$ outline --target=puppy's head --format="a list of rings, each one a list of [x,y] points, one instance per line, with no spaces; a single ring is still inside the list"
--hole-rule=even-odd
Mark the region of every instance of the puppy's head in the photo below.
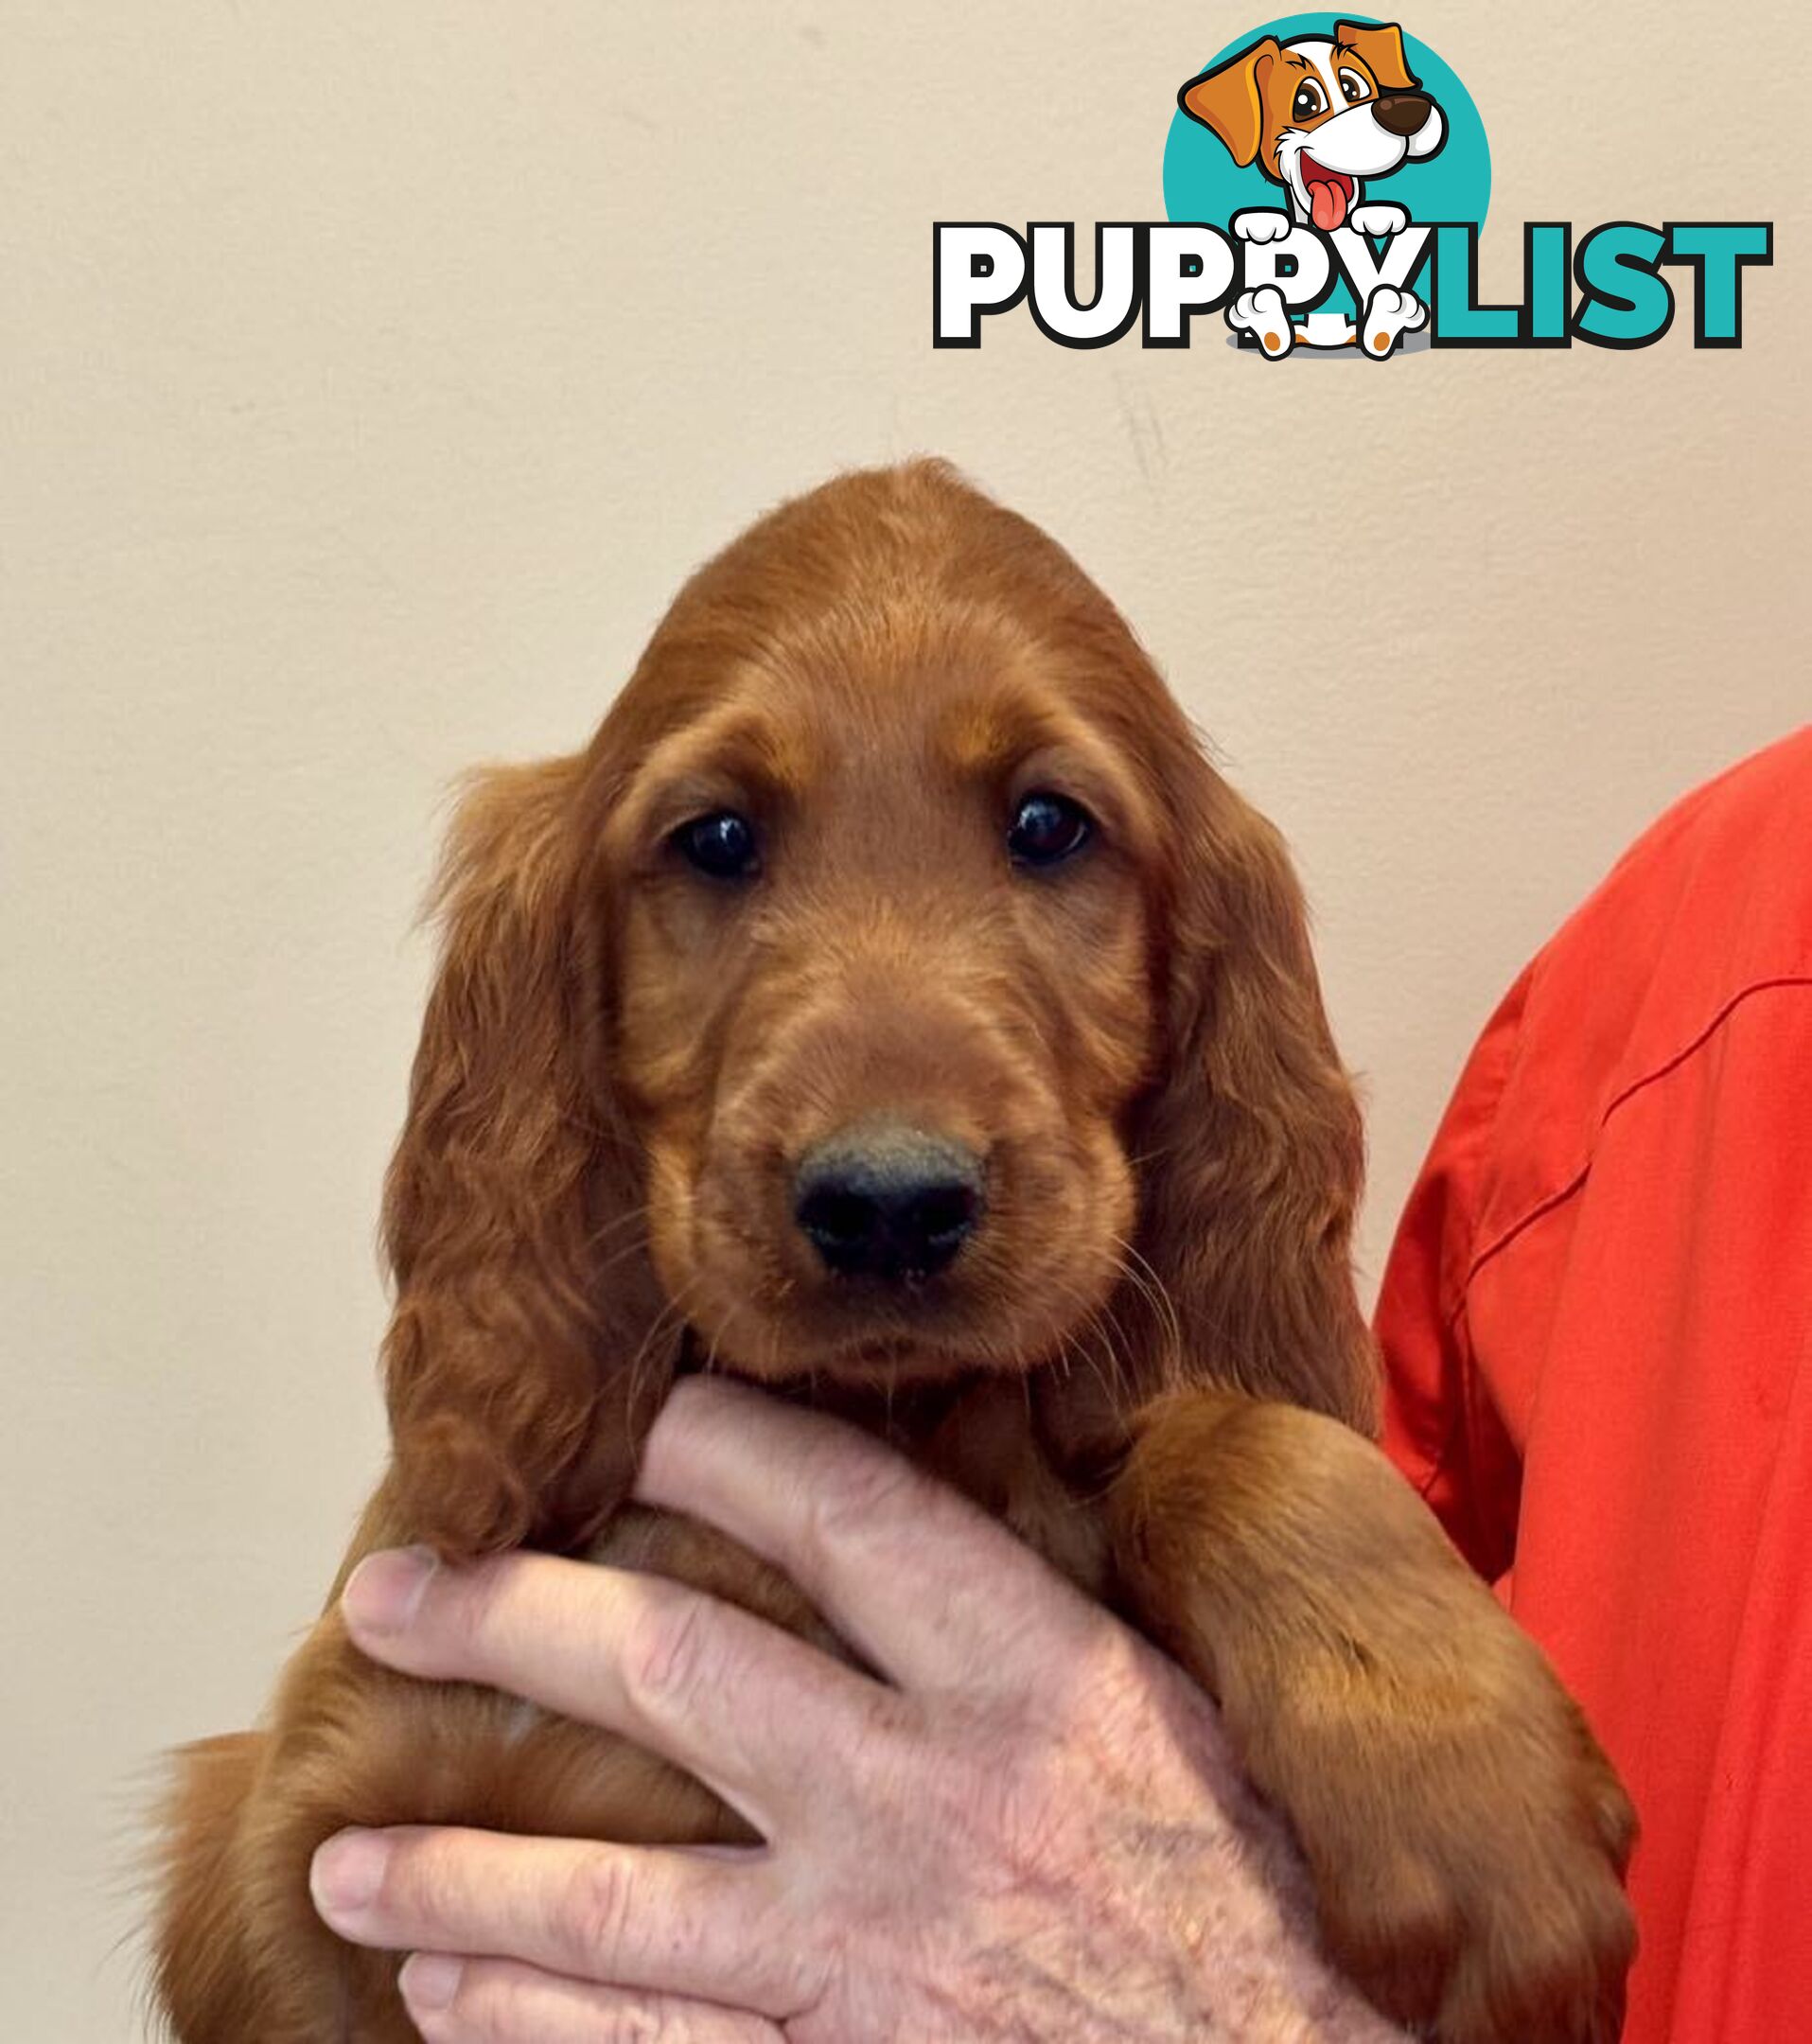
[[[1129,1402],[1188,1367],[1351,1413],[1364,1401],[1365,1354],[1345,1256],[1360,1161],[1356,1117],[1324,1025],[1293,882],[1275,837],[1206,766],[1175,705],[1116,609],[1051,539],[931,464],[843,478],[765,519],[686,586],[585,754],[479,784],[454,838],[447,955],[431,1005],[388,1210],[400,1297],[388,1357],[398,1476],[416,1532],[455,1549],[578,1535],[622,1494],[638,1436],[681,1350],[756,1378],[898,1386],[958,1374],[1082,1362]]]
[[[1325,231],[1340,227],[1358,200],[1361,180],[1387,175],[1408,160],[1433,156],[1445,139],[1444,116],[1409,70],[1399,26],[1338,24],[1331,37],[1310,36],[1281,45],[1275,37],[1262,38],[1237,56],[1187,82],[1178,96],[1183,110],[1216,134],[1241,167],[1257,162],[1266,177],[1290,191],[1304,217]]]

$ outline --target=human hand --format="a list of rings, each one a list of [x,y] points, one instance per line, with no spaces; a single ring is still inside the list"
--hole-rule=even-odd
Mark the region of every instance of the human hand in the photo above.
[[[413,1675],[485,1683],[626,1736],[695,1773],[766,1841],[753,1849],[642,1848],[444,1829],[342,1833],[315,1857],[313,1892],[327,1924],[353,1943],[413,1952],[402,1975],[410,2014],[430,2044],[600,2044],[629,2037],[718,2044],[879,2044],[931,2036],[975,2040],[1241,2039],[1241,2044],[1377,2044],[1399,2035],[1316,1955],[1308,1886],[1278,1824],[1239,1779],[1211,1705],[1160,1653],[1062,1580],[1000,1525],[859,1432],[719,1381],[679,1384],[648,1438],[638,1495],[714,1524],[786,1571],[877,1675],[860,1673],[743,1612],[665,1579],[524,1553],[451,1572],[409,1552],[372,1556],[348,1583],[343,1609],[354,1638],[372,1656]]]

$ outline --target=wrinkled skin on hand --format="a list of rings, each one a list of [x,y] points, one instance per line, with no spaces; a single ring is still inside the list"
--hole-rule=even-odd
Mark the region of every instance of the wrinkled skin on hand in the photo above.
[[[346,1610],[356,1641],[399,1669],[500,1684],[635,1736],[701,1775],[767,1842],[702,1853],[420,1829],[343,1835],[316,1859],[316,1899],[342,1936],[417,1955],[402,1974],[413,2019],[430,2040],[651,2037],[833,2044],[944,2036],[981,2040],[1272,2039],[1372,2044],[1395,2034],[1316,1954],[1309,1887],[1278,1824],[1240,1781],[1212,1706],[1161,1654],[1066,1584],[993,1522],[857,1435],[719,1385],[683,1386],[651,1441],[642,1489],[651,1502],[700,1511],[787,1569],[886,1683],[741,1611],[658,1579],[531,1555],[422,1577],[417,1558],[378,1556],[349,1589]],[[906,1547],[912,1567],[876,1565]]]

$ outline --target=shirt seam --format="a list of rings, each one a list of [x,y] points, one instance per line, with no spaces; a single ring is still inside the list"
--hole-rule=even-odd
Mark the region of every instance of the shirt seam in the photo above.
[[[1812,990],[1812,975],[1787,974],[1752,981],[1728,997],[1707,1023],[1679,1050],[1622,1088],[1605,1106],[1593,1130],[1594,1145],[1614,1114],[1639,1093],[1682,1067],[1698,1052],[1707,1047],[1737,1009],[1757,994],[1790,988]],[[1589,1182],[1594,1159],[1590,1154],[1572,1178],[1538,1200],[1472,1258],[1443,1324],[1448,1340],[1452,1341],[1469,1308],[1471,1288],[1478,1276],[1529,1229],[1576,1196]],[[1431,1459],[1426,1477],[1415,1487],[1425,1501],[1451,1467],[1456,1443],[1465,1422],[1466,1399],[1464,1392],[1454,1400],[1438,1453]],[[1491,1117],[1494,1137],[1509,1087],[1508,1074]],[[1511,1072],[1521,1064],[1522,1044],[1511,1058]]]
[[[1737,1010],[1757,994],[1792,988],[1812,990],[1812,975],[1788,974],[1753,981],[1731,995],[1697,1033],[1680,1049],[1623,1087],[1604,1107],[1593,1129],[1593,1147],[1614,1115],[1637,1095],[1680,1068],[1708,1045]],[[1475,1278],[1528,1228],[1577,1194],[1590,1178],[1594,1157],[1591,1153],[1571,1178],[1533,1203],[1518,1219],[1502,1229],[1484,1249],[1477,1251],[1469,1262],[1449,1319],[1450,1329],[1458,1318]]]

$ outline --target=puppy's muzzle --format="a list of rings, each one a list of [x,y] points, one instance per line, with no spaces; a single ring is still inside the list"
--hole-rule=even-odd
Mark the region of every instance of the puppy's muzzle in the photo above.
[[[1425,126],[1433,111],[1433,103],[1426,95],[1405,93],[1380,97],[1376,102],[1374,113],[1379,124],[1393,135],[1403,139],[1416,134]]]
[[[841,1131],[813,1148],[800,1160],[794,1178],[794,1220],[830,1271],[840,1277],[875,1279],[889,1284],[920,1283],[951,1264],[979,1223],[984,1207],[982,1163],[965,1145],[899,1123],[873,1122]]]

